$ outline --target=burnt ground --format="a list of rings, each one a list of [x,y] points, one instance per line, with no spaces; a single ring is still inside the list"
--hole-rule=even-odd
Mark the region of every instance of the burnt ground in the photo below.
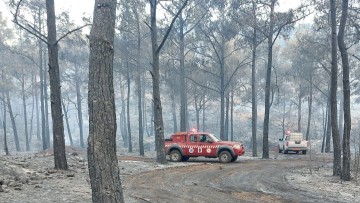
[[[215,159],[191,159],[187,162],[179,163],[170,163],[165,165],[157,164],[152,156],[146,157],[138,157],[133,154],[127,155],[119,155],[119,163],[126,202],[219,202],[360,202],[360,187],[356,185],[355,180],[348,182],[343,182],[337,177],[332,176],[332,154],[309,154],[305,155],[297,154],[279,154],[272,151],[270,159],[253,158],[248,156],[239,157],[236,162],[229,164],[221,164]],[[86,153],[84,149],[72,148],[68,147],[67,151],[70,170],[66,171],[57,171],[53,169],[53,157],[51,151],[32,154],[22,154],[10,156],[0,156],[0,202],[9,203],[33,203],[62,202],[73,203],[91,202],[91,192],[88,175]]]

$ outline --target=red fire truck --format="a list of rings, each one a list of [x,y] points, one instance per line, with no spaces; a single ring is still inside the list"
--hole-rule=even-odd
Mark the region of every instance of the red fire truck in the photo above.
[[[165,151],[167,155],[169,155],[171,161],[177,162],[182,161],[187,161],[191,157],[198,157],[200,156],[210,158],[218,158],[221,163],[226,163],[233,162],[237,160],[238,156],[242,156],[245,152],[245,149],[242,143],[236,142],[227,141],[223,141],[219,139],[214,135],[210,133],[204,132],[178,132],[174,134],[168,139],[165,139]]]

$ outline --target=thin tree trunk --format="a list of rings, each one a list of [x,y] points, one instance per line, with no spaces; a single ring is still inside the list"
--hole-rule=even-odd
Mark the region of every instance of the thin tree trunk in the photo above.
[[[132,152],[133,150],[132,141],[131,126],[130,109],[130,99],[131,89],[130,70],[128,62],[127,63],[127,85],[128,83],[127,88],[127,121],[128,139],[128,152]]]
[[[75,67],[75,78],[76,76],[75,82],[77,106],[78,122],[79,129],[80,133],[80,145],[83,149],[85,147],[84,140],[83,124],[82,107],[82,99],[80,87],[80,83],[79,68],[76,64]]]
[[[122,82],[122,77],[121,72],[119,73],[120,89],[121,107],[120,121],[120,125],[121,133],[123,140],[123,147],[128,147],[128,134],[127,130],[126,123],[125,100],[125,92],[124,94],[125,88]]]
[[[343,161],[341,179],[345,181],[351,181],[351,162],[350,143],[351,121],[350,98],[350,89],[349,74],[350,76],[349,69],[350,69],[349,64],[347,49],[344,38],[345,30],[346,23],[348,14],[348,0],[342,0],[342,11],[339,29],[338,38],[338,44],[341,55],[343,71],[343,90],[344,100],[343,98],[344,103],[343,107],[344,111],[344,123],[343,146]]]
[[[137,36],[137,75],[138,101],[138,115],[139,123],[138,121],[139,137],[139,148],[140,156],[144,156],[144,134],[143,117],[142,102],[143,104],[142,96],[143,98],[142,87],[142,79],[141,60],[141,38],[140,21],[139,16],[137,10],[137,9],[134,5],[135,16],[136,16]]]
[[[186,104],[187,100],[186,89],[185,70],[185,55],[184,28],[184,20],[182,17],[182,13],[180,13],[179,20],[179,31],[180,55],[180,131],[184,132],[188,128],[186,127],[187,120],[186,111],[187,113]]]
[[[338,72],[337,57],[337,48],[336,17],[336,0],[330,0],[331,9],[331,38],[332,36],[331,45],[332,49],[331,54],[332,61],[331,72],[331,122],[333,142],[334,151],[333,170],[333,176],[341,176],[341,153],[340,140],[337,116],[338,115],[337,106],[337,86],[338,88],[337,81]]]
[[[205,132],[206,131],[205,128],[206,130],[205,121],[206,108],[206,104],[205,101],[206,97],[205,96],[203,101],[202,116],[202,131]]]
[[[14,138],[16,149],[17,152],[20,152],[21,150],[17,129],[14,115],[12,109],[11,101],[10,100],[9,92],[10,91],[6,90],[6,97],[8,109],[10,116],[11,121],[13,130]]]
[[[38,42],[39,46],[39,65],[40,71],[39,69],[40,81],[40,99],[41,119],[41,135],[43,150],[45,150],[49,148],[49,146],[47,142],[46,133],[46,126],[45,111],[44,86],[44,56],[42,44],[42,42],[39,38]],[[41,22],[40,13],[39,16],[39,27],[42,27]]]
[[[233,116],[234,110],[233,112],[234,108],[234,90],[232,90],[231,95],[231,104],[230,111],[231,109],[230,114],[230,127],[231,141],[234,141],[234,125],[233,120],[234,122]]]
[[[40,131],[40,121],[39,104],[39,95],[38,88],[34,85],[35,99],[36,116],[36,137],[38,141],[41,140]],[[35,83],[37,80],[36,74],[34,77],[34,82],[32,83],[36,84]],[[40,82],[41,84],[41,81]]]
[[[308,109],[309,107],[308,116],[307,128],[306,135],[306,140],[309,140],[310,138],[309,136],[310,132],[310,128],[312,113],[312,107],[313,91],[312,75],[310,72],[310,88],[309,86],[310,91],[309,100],[309,104]]]
[[[256,25],[257,21],[256,16],[256,4],[257,3],[253,2],[253,14],[255,22],[254,23],[253,33],[252,48],[252,64],[251,77],[252,83],[251,81],[252,95],[252,155],[253,157],[257,157],[257,106],[257,96],[256,75],[256,61],[257,41],[257,30]]]
[[[298,117],[297,128],[297,132],[301,132],[302,130],[302,114],[301,116],[302,108],[302,95],[301,91],[302,87],[300,85],[300,92],[298,96]]]
[[[175,97],[174,93],[171,93],[171,104],[172,110],[173,126],[173,131],[174,133],[177,132],[177,124],[176,109]]]
[[[6,155],[10,155],[8,147],[7,139],[6,122],[7,117],[6,114],[6,109],[5,94],[5,90],[3,90],[3,94],[2,94],[4,99],[3,100],[3,111],[4,109],[3,121],[2,126],[3,124],[4,138],[4,150]],[[2,81],[5,82],[5,77],[3,69],[2,72]]]
[[[325,141],[327,129],[328,112],[328,102],[327,105],[324,111],[324,108],[322,108],[323,110],[323,136],[321,149],[321,153],[325,153]]]
[[[273,42],[274,22],[274,12],[275,0],[271,0],[270,10],[270,28],[268,38],[268,60],[266,77],[265,94],[265,113],[264,117],[263,136],[263,153],[262,158],[264,158],[268,159],[269,157],[269,148],[268,141],[269,129],[270,109],[270,92],[272,64],[272,58]]]
[[[330,100],[329,103],[328,108],[327,112],[328,110],[327,127],[325,148],[325,153],[330,153],[331,147],[331,139],[332,135],[331,118],[331,113]]]
[[[64,101],[62,101],[62,103],[64,114],[66,124],[67,128],[68,135],[69,137],[70,145],[73,146],[74,146],[71,132],[69,123],[68,114],[68,107],[67,109],[64,103]]]
[[[44,78],[44,86],[43,84],[44,92],[44,108],[45,114],[44,112],[45,118],[45,133],[46,143],[49,148],[51,147],[50,138],[50,134],[49,119],[49,115],[48,108],[49,110],[48,103],[48,85],[47,80],[48,76],[48,72],[44,71],[43,80]],[[46,64],[46,56],[44,56],[44,61]],[[46,67],[46,65],[43,66]],[[50,71],[49,72],[50,74]]]
[[[25,136],[26,147],[26,151],[30,151],[30,147],[29,136],[28,130],[27,113],[26,101],[25,90],[25,82],[24,69],[22,69],[22,77],[21,81],[22,89],[21,89],[23,105],[24,116]]]
[[[54,0],[46,0],[47,17],[48,39],[49,73],[50,77],[51,105],[51,111],[53,127],[53,139],[54,157],[55,169],[67,170],[68,168],[66,156],[65,151],[65,144],[64,131],[62,110],[61,101],[61,90],[59,69],[58,56],[58,46],[56,34],[56,22],[55,13]],[[48,125],[48,119],[47,122]]]
[[[229,140],[229,109],[230,103],[229,99],[230,101],[229,93],[226,94],[225,113],[225,121],[224,132],[224,136],[226,141]]]

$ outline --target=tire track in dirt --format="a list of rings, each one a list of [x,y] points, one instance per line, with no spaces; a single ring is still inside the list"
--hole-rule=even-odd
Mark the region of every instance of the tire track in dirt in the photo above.
[[[198,164],[186,166],[170,168],[146,172],[141,174],[126,177],[123,184],[127,195],[127,199],[133,199],[133,202],[151,202],[155,203],[174,202],[208,202],[293,202],[339,202],[339,200],[326,194],[317,194],[316,191],[308,191],[300,190],[295,186],[291,185],[285,178],[285,174],[295,167],[304,167],[309,164],[309,160],[308,156],[297,156],[279,160],[270,159],[258,160],[238,160],[237,162],[229,164],[221,164],[216,162],[204,163],[200,160]],[[315,160],[313,164],[317,164]]]

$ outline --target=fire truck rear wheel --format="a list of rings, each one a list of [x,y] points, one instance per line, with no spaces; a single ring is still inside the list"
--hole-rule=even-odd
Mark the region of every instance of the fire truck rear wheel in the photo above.
[[[219,161],[222,163],[229,163],[231,161],[232,157],[230,153],[231,152],[226,151],[222,151],[219,155]]]
[[[170,154],[170,160],[174,162],[180,162],[182,160],[182,156],[180,151],[178,150],[172,150]]]

